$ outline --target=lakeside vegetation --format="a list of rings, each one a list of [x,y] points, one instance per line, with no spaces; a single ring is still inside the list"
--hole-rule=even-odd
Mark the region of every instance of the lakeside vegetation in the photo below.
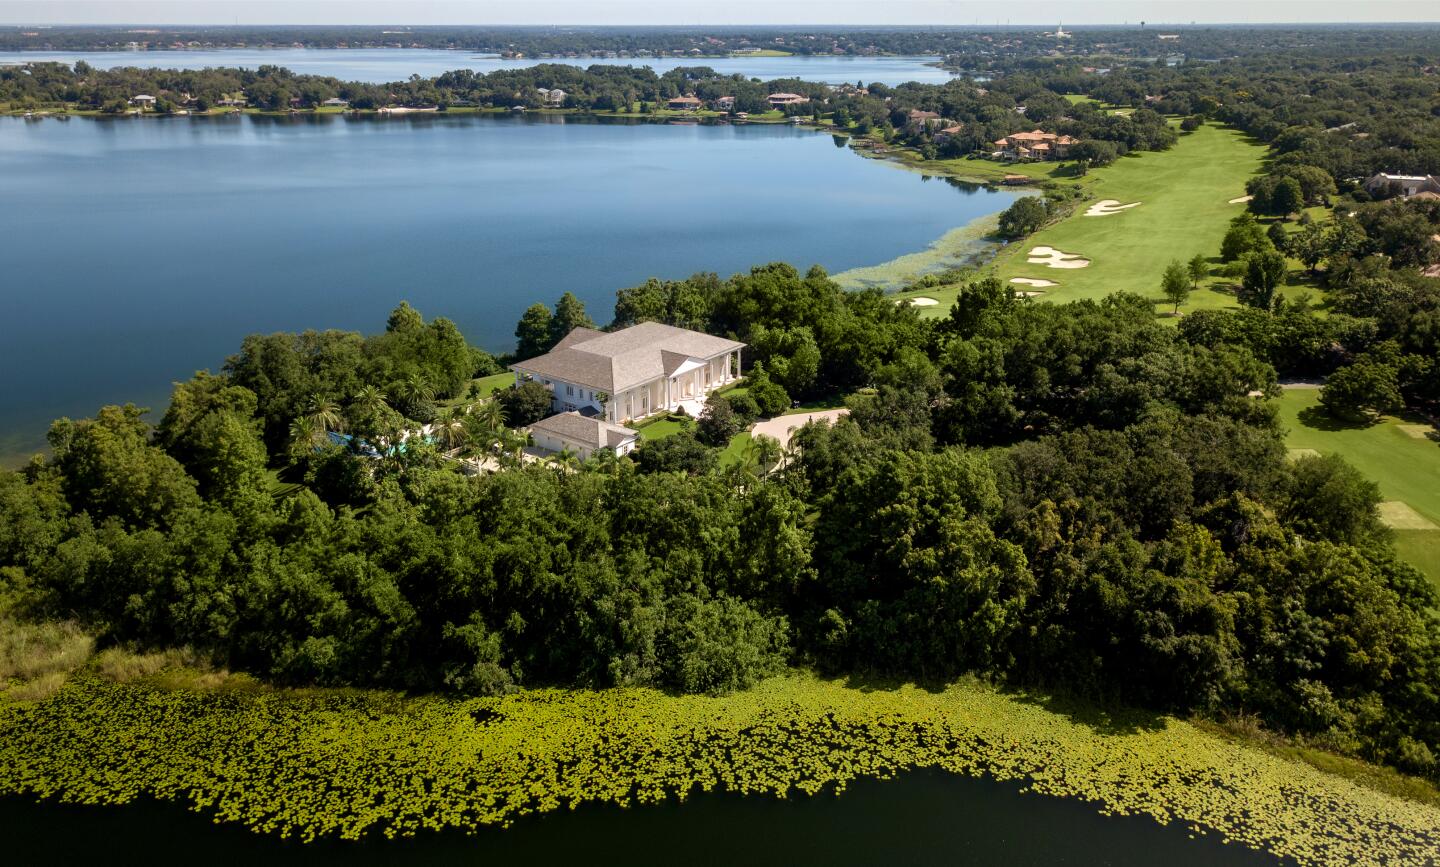
[[[221,820],[287,836],[405,836],[449,828],[469,829],[587,803],[645,804],[715,790],[774,797],[837,795],[860,776],[886,778],[915,767],[1023,781],[1034,795],[1082,798],[1107,815],[1141,815],[1309,864],[1418,862],[1437,856],[1433,808],[1235,742],[1176,719],[1133,711],[1104,712],[1034,694],[1007,695],[969,681],[938,688],[861,685],[792,674],[722,698],[671,696],[645,689],[524,691],[497,699],[408,698],[378,693],[274,692],[242,677],[199,672],[152,659],[127,660],[112,653],[42,704],[0,706],[0,754],[11,771],[0,779],[0,792],[43,792],[67,801],[120,804],[145,795],[178,800]],[[125,780],[121,788],[97,780]]]

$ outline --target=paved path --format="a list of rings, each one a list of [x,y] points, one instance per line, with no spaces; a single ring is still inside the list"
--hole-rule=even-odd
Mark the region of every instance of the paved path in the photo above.
[[[813,420],[826,419],[832,423],[839,418],[848,414],[848,409],[838,409],[779,416],[757,422],[750,431],[752,437],[764,434],[778,439],[782,447],[787,449],[793,431]]]

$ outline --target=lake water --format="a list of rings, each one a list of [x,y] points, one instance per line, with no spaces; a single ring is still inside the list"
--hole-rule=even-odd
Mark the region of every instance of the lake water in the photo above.
[[[894,86],[905,82],[944,83],[953,77],[951,73],[930,65],[940,60],[934,57],[876,57],[820,56],[700,58],[570,58],[509,60],[470,51],[415,49],[323,49],[281,48],[178,51],[94,52],[0,52],[0,63],[55,61],[71,64],[81,59],[100,69],[126,66],[193,69],[212,67],[236,67],[253,68],[266,64],[286,67],[297,73],[333,76],[342,80],[381,82],[404,80],[412,74],[428,77],[463,67],[484,73],[505,69],[523,68],[542,63],[561,63],[587,67],[594,64],[649,66],[659,74],[680,66],[708,66],[726,75],[737,73],[766,80],[792,78],[834,84],[860,81]]]
[[[703,867],[822,865],[976,867],[1044,865],[1130,867],[1189,867],[1274,865],[1288,862],[1206,836],[1192,840],[1183,826],[1162,827],[1148,817],[1105,817],[1078,801],[1019,794],[1019,786],[932,772],[912,772],[892,781],[857,781],[842,797],[748,798],[724,794],[698,795],[687,802],[623,809],[593,805],[520,821],[508,829],[487,828],[472,836],[449,832],[390,842],[299,844],[256,835],[235,826],[217,826],[176,806],[147,803],[116,807],[37,805],[14,798],[0,799],[0,832],[7,858],[13,864],[234,865],[366,867],[393,864],[436,865],[682,865]]]
[[[428,316],[449,316],[476,343],[496,351],[513,347],[513,327],[526,306],[573,290],[602,324],[612,318],[614,291],[654,276],[676,279],[704,270],[727,275],[774,259],[836,271],[888,261],[1008,204],[1016,194],[952,185],[858,156],[827,135],[780,125],[671,125],[580,122],[563,116],[412,116],[392,119],[310,115],[291,119],[250,116],[154,119],[0,120],[0,455],[10,463],[40,447],[51,418],[92,414],[102,404],[128,401],[163,409],[170,383],[202,368],[217,369],[248,332],[335,328],[377,332],[396,303],[407,299]]]

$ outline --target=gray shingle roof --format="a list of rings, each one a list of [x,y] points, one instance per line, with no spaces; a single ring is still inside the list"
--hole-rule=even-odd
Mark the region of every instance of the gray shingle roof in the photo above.
[[[592,448],[614,448],[626,440],[638,436],[638,431],[609,423],[597,418],[585,417],[574,411],[553,415],[531,425],[530,430],[549,434],[566,441]]]
[[[645,322],[616,332],[604,333],[586,329],[575,329],[547,354],[511,365],[513,369],[581,385],[613,395],[670,374],[688,358],[707,359],[744,348],[742,343],[698,332],[653,322]]]

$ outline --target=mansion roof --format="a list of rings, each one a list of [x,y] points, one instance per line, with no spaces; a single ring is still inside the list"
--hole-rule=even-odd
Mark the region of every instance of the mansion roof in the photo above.
[[[639,435],[637,431],[596,418],[584,416],[572,411],[556,414],[530,425],[531,431],[549,434],[559,439],[594,449],[605,448],[614,448]]]
[[[645,322],[618,331],[607,333],[585,328],[575,328],[549,352],[541,356],[513,364],[513,369],[587,387],[614,395],[639,385],[673,374],[690,359],[706,360],[744,348],[744,343],[654,322]]]

